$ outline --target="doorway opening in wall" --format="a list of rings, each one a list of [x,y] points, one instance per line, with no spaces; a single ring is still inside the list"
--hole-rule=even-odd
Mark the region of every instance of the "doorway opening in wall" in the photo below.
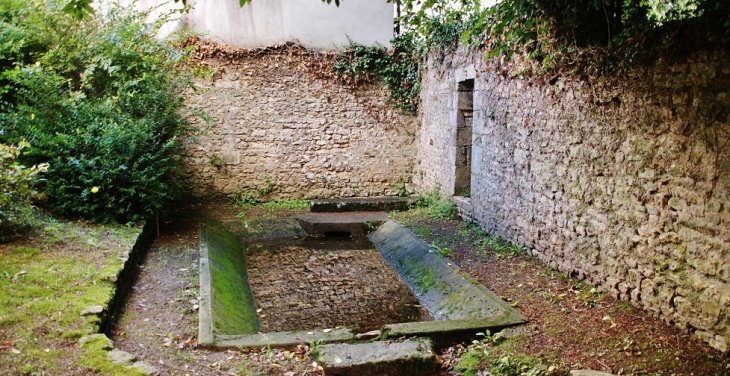
[[[454,195],[459,196],[470,197],[471,181],[472,138],[473,109],[474,83],[474,79],[469,79],[458,83],[456,142],[455,174],[454,185]]]

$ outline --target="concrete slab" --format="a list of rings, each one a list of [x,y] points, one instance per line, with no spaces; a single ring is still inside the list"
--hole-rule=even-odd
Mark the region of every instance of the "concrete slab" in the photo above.
[[[310,203],[310,212],[346,212],[369,211],[380,211],[389,212],[395,210],[406,210],[417,202],[419,198],[411,197],[372,197],[368,198],[348,198],[340,199],[312,200]]]
[[[325,235],[329,233],[349,233],[354,236],[363,236],[372,231],[390,218],[387,212],[347,212],[343,213],[333,212],[315,212],[302,214],[295,217],[299,224],[308,234],[315,235]]]
[[[401,224],[391,220],[380,226],[378,230],[368,236],[387,261],[394,267],[426,308],[436,320],[491,320],[501,327],[527,322],[525,318],[493,293],[461,271],[453,264],[431,252],[428,244]]]
[[[324,344],[350,341],[355,339],[355,334],[350,328],[342,328],[338,329],[330,329],[304,330],[262,333],[250,335],[220,335],[216,336],[216,347],[223,348],[257,348],[269,346],[274,347],[286,347],[295,346],[302,343],[316,342],[320,342]]]
[[[380,341],[364,343],[325,345],[320,347],[320,363],[324,367],[326,375],[356,375],[360,376],[379,375],[396,376],[405,375],[435,375],[437,370],[435,362],[435,355],[432,350],[430,341],[426,339],[415,339],[398,342],[386,342]]]

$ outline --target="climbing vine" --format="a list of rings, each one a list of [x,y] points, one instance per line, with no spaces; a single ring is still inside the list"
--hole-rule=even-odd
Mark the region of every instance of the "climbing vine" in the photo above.
[[[390,51],[378,46],[367,47],[359,44],[351,44],[337,57],[332,67],[336,74],[350,78],[354,84],[369,83],[375,80],[379,80],[388,88],[388,100],[398,108],[410,113],[417,112],[418,96],[420,88],[420,79],[418,67],[418,57],[413,53],[414,47],[413,34],[405,34],[393,38]]]

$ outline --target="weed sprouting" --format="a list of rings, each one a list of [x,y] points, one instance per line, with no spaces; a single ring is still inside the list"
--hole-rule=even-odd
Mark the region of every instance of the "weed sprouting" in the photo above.
[[[235,205],[241,207],[245,207],[254,205],[258,202],[255,197],[253,193],[246,191],[236,190],[233,196],[233,200]]]
[[[264,196],[272,192],[274,187],[273,183],[269,177],[265,177],[265,184],[262,186],[257,188],[258,193],[263,196]]]
[[[307,353],[314,361],[318,361],[320,357],[320,348],[322,344],[322,340],[319,340],[315,341],[308,341],[307,344],[309,348],[308,353]]]
[[[432,242],[430,246],[429,252],[434,253],[435,253],[440,257],[453,257],[454,253],[453,252],[449,247],[438,244],[436,242]]]

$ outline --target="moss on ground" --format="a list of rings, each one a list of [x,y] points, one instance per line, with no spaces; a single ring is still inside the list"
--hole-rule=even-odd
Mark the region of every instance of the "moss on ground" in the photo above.
[[[92,348],[80,349],[76,342],[80,337],[96,332],[100,321],[97,315],[82,316],[80,312],[91,306],[106,306],[114,294],[115,285],[104,278],[119,271],[123,266],[122,255],[131,250],[140,229],[120,226],[87,225],[82,223],[53,221],[31,236],[0,246],[0,340],[6,346],[12,344],[10,350],[0,351],[0,374],[71,374],[87,370],[102,372],[121,368],[110,363],[106,358],[106,351]]]

